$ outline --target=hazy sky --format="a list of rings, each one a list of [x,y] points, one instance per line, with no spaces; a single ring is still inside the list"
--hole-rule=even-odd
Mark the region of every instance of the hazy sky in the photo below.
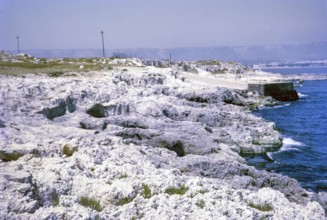
[[[0,0],[0,50],[16,50],[16,36],[20,36],[21,49],[101,49],[101,37],[100,30],[104,31],[106,49],[145,47],[150,48],[186,47],[209,46],[237,46],[298,43],[321,41],[327,41],[327,0]]]

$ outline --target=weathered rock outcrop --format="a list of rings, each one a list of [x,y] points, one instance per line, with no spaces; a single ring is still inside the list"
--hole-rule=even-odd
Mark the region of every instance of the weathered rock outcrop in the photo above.
[[[281,137],[273,124],[255,116],[248,109],[260,103],[258,94],[217,88],[215,85],[206,87],[196,82],[185,82],[182,77],[184,73],[176,69],[138,68],[117,69],[112,72],[96,72],[87,77],[79,77],[51,78],[39,76],[28,76],[24,78],[14,78],[1,76],[0,99],[0,131],[0,215],[8,219],[124,219],[137,218],[152,219],[156,218],[177,219],[324,219],[324,210],[315,200],[319,200],[323,205],[324,200],[300,187],[296,181],[287,177],[258,170],[245,164],[245,160],[239,155],[245,153],[261,153],[281,146]]]

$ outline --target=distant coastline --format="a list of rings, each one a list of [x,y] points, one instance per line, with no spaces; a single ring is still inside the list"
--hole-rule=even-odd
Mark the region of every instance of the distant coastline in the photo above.
[[[316,43],[296,44],[275,45],[265,46],[222,46],[200,47],[168,48],[107,48],[104,53],[111,57],[115,53],[123,54],[127,57],[130,57],[146,59],[168,59],[170,58],[175,61],[187,61],[210,60],[216,59],[216,60],[240,62],[245,65],[251,65],[260,63],[281,62],[293,62],[301,60],[327,60],[327,42],[314,42]],[[102,52],[101,48],[96,49],[92,48],[88,49],[49,49],[35,50],[29,49],[25,51],[22,47],[21,52],[27,53],[37,57],[54,58],[59,58],[64,57],[71,58],[102,57]],[[16,50],[11,50],[10,53],[16,53]]]

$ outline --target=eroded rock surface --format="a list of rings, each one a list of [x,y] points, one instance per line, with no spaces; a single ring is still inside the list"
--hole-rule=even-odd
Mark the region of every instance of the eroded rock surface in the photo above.
[[[0,99],[0,215],[10,219],[127,219],[135,218],[154,219],[324,219],[324,208],[315,200],[325,203],[323,199],[301,188],[296,181],[287,177],[258,170],[245,164],[245,160],[239,155],[246,153],[260,153],[280,147],[282,139],[273,124],[255,116],[248,110],[251,106],[260,104],[261,97],[256,94],[243,91],[229,90],[185,80],[186,72],[171,68],[160,69],[152,67],[130,67],[124,70],[116,69],[111,72],[95,72],[86,77],[75,77],[51,78],[40,76],[28,76],[24,78],[1,76]],[[90,204],[82,203],[82,198]]]

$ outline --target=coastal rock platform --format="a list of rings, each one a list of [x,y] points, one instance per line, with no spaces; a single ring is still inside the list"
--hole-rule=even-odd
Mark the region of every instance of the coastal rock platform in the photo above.
[[[275,102],[270,98],[266,98],[252,91],[223,88],[211,83],[193,80],[186,71],[174,67],[160,68],[143,66],[134,61],[135,66],[117,66],[111,71],[69,74],[59,77],[32,74],[22,77],[0,76],[0,215],[8,219],[325,219],[325,211],[319,196],[300,187],[296,180],[278,174],[261,171],[247,165],[241,155],[261,153],[279,148],[282,144],[282,138],[274,124],[251,114],[250,109],[266,102]]]

